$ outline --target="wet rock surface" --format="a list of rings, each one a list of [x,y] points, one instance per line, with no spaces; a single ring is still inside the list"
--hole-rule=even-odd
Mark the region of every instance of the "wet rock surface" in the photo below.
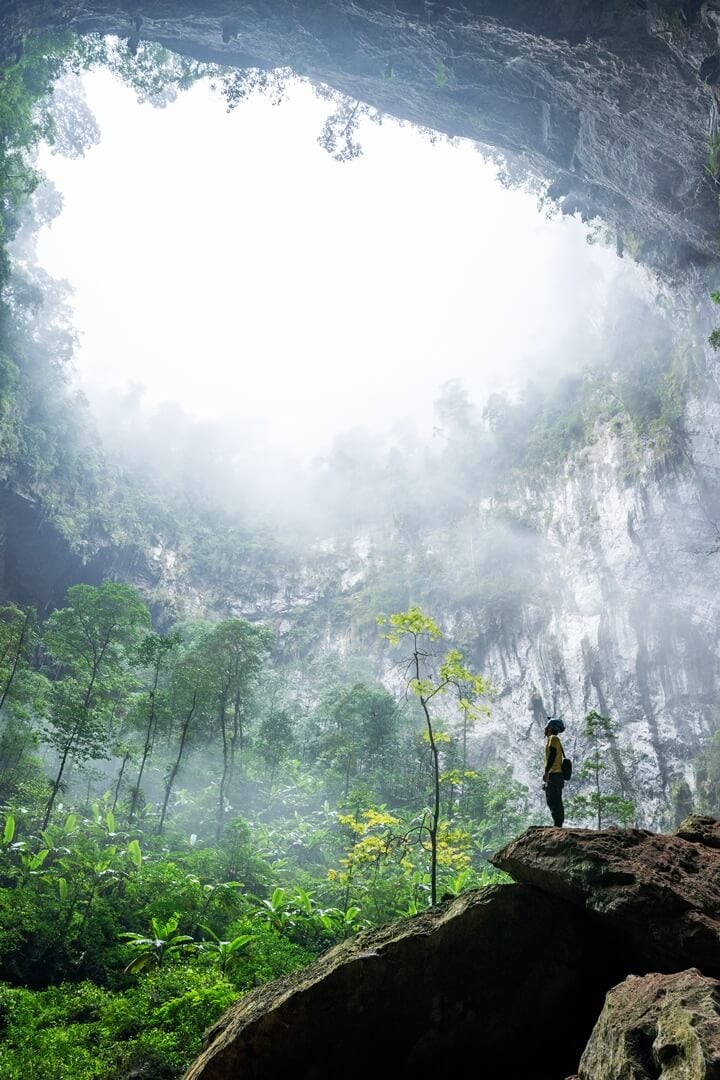
[[[0,63],[14,59],[28,31],[49,28],[117,34],[132,43],[148,39],[199,58],[236,66],[287,67],[315,82],[324,83],[393,116],[454,136],[466,137],[502,152],[513,169],[550,183],[550,198],[566,212],[604,220],[613,229],[618,251],[628,250],[665,275],[717,262],[718,180],[709,164],[709,147],[718,127],[716,96],[720,82],[719,9],[713,4],[610,0],[602,3],[567,0],[539,4],[531,0],[474,0],[450,5],[419,0],[338,0],[332,5],[303,0],[223,0],[148,0],[130,5],[102,0],[60,0],[52,4],[12,0],[0,9]]]
[[[711,1080],[720,1068],[717,965],[719,944],[720,820],[692,815],[671,836],[617,828],[601,832],[532,827],[493,859],[521,882],[472,891],[415,917],[364,933],[328,952],[305,970],[249,993],[207,1034],[206,1049],[186,1074],[185,1080],[226,1080],[295,1075],[303,1078],[358,1077],[382,1073],[405,1078],[463,1071],[467,1060],[480,1062],[490,1075],[558,1079],[572,1075],[580,1080]],[[546,1054],[549,1031],[553,1033],[553,1055]]]

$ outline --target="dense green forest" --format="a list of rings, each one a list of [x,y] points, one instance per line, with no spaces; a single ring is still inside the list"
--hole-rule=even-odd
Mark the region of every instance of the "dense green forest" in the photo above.
[[[450,653],[440,667],[440,682],[417,700],[457,691],[459,722],[453,741],[447,723],[428,729],[417,709],[398,702],[380,685],[328,671],[313,705],[298,697],[272,664],[273,634],[242,619],[185,623],[165,635],[152,631],[148,609],[130,585],[72,586],[66,602],[39,627],[30,612],[8,604],[2,611],[2,709],[0,800],[3,806],[1,951],[6,1038],[0,1053],[5,1075],[20,1075],[38,1057],[65,1076],[125,1075],[132,1063],[151,1062],[156,1075],[176,1075],[197,1050],[201,1030],[242,990],[290,970],[356,929],[415,912],[427,904],[433,888],[452,893],[490,879],[486,855],[525,822],[525,792],[503,769],[479,775],[463,761],[463,732],[475,717],[464,696],[488,689]],[[444,751],[441,765],[427,752],[440,744]]]
[[[28,42],[22,56],[0,76],[0,479],[4,490],[31,503],[82,568],[103,551],[116,553],[104,581],[71,581],[61,597],[14,595],[7,581],[0,620],[0,1071],[7,1078],[54,1076],[85,1080],[151,1075],[157,1080],[179,1076],[196,1054],[205,1028],[247,989],[292,970],[361,928],[412,915],[440,898],[499,879],[487,862],[493,850],[537,819],[508,759],[478,770],[468,760],[472,728],[492,722],[493,688],[483,674],[485,643],[512,634],[528,601],[540,604],[538,515],[517,506],[517,485],[541,486],[608,428],[625,436],[627,482],[641,484],[658,470],[683,470],[686,402],[704,380],[700,349],[670,334],[660,306],[652,332],[629,338],[627,319],[604,325],[602,348],[578,358],[577,374],[527,389],[514,401],[496,394],[479,415],[458,383],[449,381],[438,401],[436,438],[375,443],[359,434],[338,438],[313,481],[314,523],[261,503],[242,504],[243,476],[171,475],[138,436],[132,452],[103,442],[71,378],[75,333],[66,310],[64,285],[49,279],[33,262],[33,235],[60,207],[33,163],[41,139],[77,155],[97,137],[91,119],[70,100],[53,105],[53,86],[67,74],[107,65],[150,103],[161,104],[200,78],[215,78],[230,107],[250,92],[281,93],[281,82],[224,72],[154,49],[70,38]],[[575,817],[590,824],[633,823],[632,763],[600,751],[615,739],[614,719],[590,712],[580,737],[586,754],[577,776]],[[313,569],[315,601],[283,619],[236,617],[229,598],[301,594],[304,559]],[[149,550],[171,553],[205,601],[200,614],[151,567]],[[340,589],[337,563],[353,568],[359,535],[386,534],[385,546],[352,588]],[[716,740],[696,764],[702,807],[720,806],[720,744]],[[342,657],[313,648],[323,632],[342,632],[353,646]],[[197,432],[178,414],[163,433],[189,449]],[[342,155],[332,123],[323,134],[329,152]],[[680,817],[693,796],[678,785],[675,810]],[[391,656],[393,679],[381,679],[380,651]],[[443,633],[439,612],[454,614],[452,635]],[[316,534],[334,537],[331,548],[310,544]],[[226,457],[220,434],[215,458]]]

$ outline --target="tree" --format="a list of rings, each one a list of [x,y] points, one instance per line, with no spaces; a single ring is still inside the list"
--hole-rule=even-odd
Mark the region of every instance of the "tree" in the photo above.
[[[19,223],[19,209],[38,184],[40,176],[29,162],[30,152],[42,139],[52,138],[52,123],[47,104],[54,80],[60,76],[65,68],[66,56],[71,47],[69,37],[51,42],[45,34],[28,41],[18,62],[0,72],[0,130],[2,134],[0,150],[0,282],[4,283],[9,271],[9,262],[3,241],[13,238]]]
[[[358,748],[357,755],[357,770],[363,781],[376,789],[378,797],[383,800],[397,790],[396,770],[401,766],[402,750],[400,725],[401,719],[401,710],[395,698],[382,686],[371,686],[359,682],[353,689],[351,717],[357,731]]]
[[[276,772],[279,766],[290,757],[296,745],[295,736],[295,723],[292,710],[284,698],[286,681],[274,672],[266,672],[259,691],[260,707],[260,718],[257,731],[256,750],[268,772],[268,782],[272,793]]]
[[[180,735],[174,762],[168,768],[165,783],[165,789],[158,827],[158,835],[162,835],[172,788],[180,768],[192,724],[200,710],[204,671],[197,652],[189,651],[179,661],[175,667],[171,697],[172,716],[181,715]]]
[[[439,664],[437,676],[433,677],[428,668],[436,654],[427,647],[442,637],[439,627],[416,606],[411,606],[407,611],[378,617],[378,625],[389,625],[391,629],[383,636],[395,647],[405,641],[410,642],[411,656],[402,661],[408,689],[419,700],[426,724],[426,738],[430,748],[433,791],[429,825],[424,818],[418,832],[421,844],[429,841],[430,860],[431,904],[437,903],[438,843],[441,803],[441,774],[439,745],[448,739],[448,735],[439,728],[430,709],[431,701],[452,689],[459,690],[458,703],[464,715],[475,718],[487,712],[487,706],[479,705],[473,700],[490,692],[490,685],[484,677],[473,673],[462,663],[462,654],[456,649],[449,650]]]
[[[397,703],[383,686],[374,687],[360,681],[350,684],[333,685],[323,693],[313,717],[315,724],[312,747],[313,757],[337,777],[342,789],[342,800],[347,801],[352,783],[360,777],[366,780],[381,779],[383,761],[392,753],[398,710]]]
[[[720,732],[716,732],[712,739],[698,756],[695,762],[695,783],[699,808],[701,812],[716,815],[720,814]]]
[[[117,700],[128,681],[128,652],[150,623],[149,611],[134,588],[117,582],[105,582],[102,586],[76,585],[68,590],[66,607],[55,611],[46,622],[44,638],[49,656],[55,661],[57,678],[51,689],[49,723],[46,738],[58,755],[59,763],[45,810],[42,827],[46,829],[69,757],[82,762],[107,756],[109,741],[109,724]]]
[[[361,119],[365,118],[380,126],[383,121],[383,114],[374,108],[325,85],[318,84],[314,88],[317,96],[333,104],[334,110],[327,116],[317,142],[337,163],[345,163],[360,157],[363,153],[362,145],[358,138]]]
[[[212,682],[212,692],[217,704],[217,716],[222,745],[222,771],[220,780],[217,825],[217,839],[222,835],[226,806],[226,793],[233,780],[237,752],[242,749],[244,739],[243,712],[249,690],[262,669],[263,662],[273,642],[273,633],[266,628],[255,626],[245,620],[231,619],[222,622],[209,632],[203,643],[207,671]]]
[[[36,614],[31,608],[23,609],[12,603],[0,607],[0,713],[10,693],[19,671],[27,666],[37,641]]]
[[[483,853],[496,849],[521,832],[528,825],[528,788],[512,778],[512,767],[505,765],[495,765],[481,771],[470,771],[465,774],[462,809],[464,820],[474,836],[476,852]]]
[[[166,705],[166,695],[160,700],[160,685],[161,675],[170,663],[172,654],[180,644],[180,636],[177,632],[166,637],[152,632],[144,637],[139,647],[137,657],[141,665],[148,669],[150,677],[147,692],[145,737],[137,780],[133,789],[129,813],[129,821],[133,820],[140,791],[145,767],[154,745],[159,717],[163,712]]]
[[[616,793],[607,790],[609,776],[614,774],[617,781],[617,770],[612,757],[618,724],[609,717],[603,716],[593,709],[585,715],[583,734],[589,741],[592,748],[576,775],[580,781],[589,781],[593,789],[589,795],[581,794],[572,798],[569,803],[572,814],[581,818],[594,817],[599,830],[608,819],[618,821],[627,826],[633,819],[635,812],[635,804]]]
[[[52,103],[53,136],[52,153],[74,159],[84,156],[87,149],[100,143],[100,129],[95,116],[87,101],[83,82],[78,75],[72,74],[58,81],[53,88]]]
[[[36,724],[44,709],[46,693],[46,680],[30,667],[32,655],[37,645],[36,615],[32,609],[23,609],[12,603],[0,607],[0,801],[6,800],[32,766],[28,758],[28,750],[37,744]]]

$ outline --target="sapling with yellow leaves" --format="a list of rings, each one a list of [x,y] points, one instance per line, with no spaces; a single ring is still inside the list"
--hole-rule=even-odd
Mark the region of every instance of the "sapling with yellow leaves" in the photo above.
[[[430,853],[430,882],[431,904],[437,904],[438,840],[440,827],[441,789],[440,744],[449,741],[449,736],[439,728],[431,710],[431,703],[440,696],[454,691],[458,707],[463,715],[465,724],[489,712],[487,702],[478,699],[487,698],[492,692],[488,679],[471,671],[464,663],[462,653],[454,647],[439,657],[435,647],[443,635],[438,625],[417,606],[412,606],[405,611],[377,618],[378,625],[387,629],[383,636],[393,646],[408,645],[411,654],[398,663],[404,670],[408,692],[417,696],[426,722],[425,738],[430,748],[433,790],[429,821],[424,817],[419,829],[420,842]],[[435,663],[437,674],[432,674]]]

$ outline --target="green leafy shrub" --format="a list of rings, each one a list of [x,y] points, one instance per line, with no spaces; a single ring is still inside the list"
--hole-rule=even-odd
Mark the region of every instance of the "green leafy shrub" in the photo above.
[[[109,1080],[127,1076],[131,1069],[142,1069],[155,1080],[179,1077],[200,1050],[203,1032],[239,997],[231,983],[215,971],[180,966],[163,968],[140,978],[136,986],[116,994],[88,982],[68,984],[37,992],[0,985],[0,1021],[5,1032],[0,1048],[0,1074],[8,1080],[21,1080],[39,1076],[37,1065],[42,1062],[42,1075],[64,1080]]]

